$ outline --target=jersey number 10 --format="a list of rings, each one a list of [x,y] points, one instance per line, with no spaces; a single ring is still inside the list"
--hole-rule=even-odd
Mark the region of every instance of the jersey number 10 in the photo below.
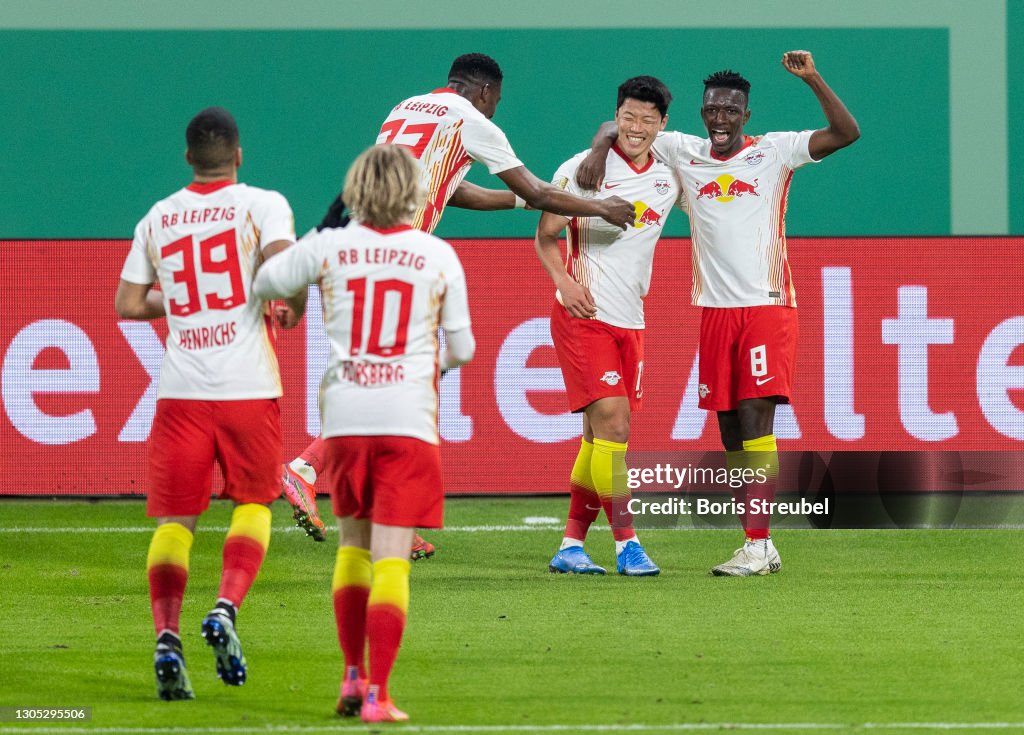
[[[349,280],[346,285],[346,290],[354,294],[350,344],[350,355],[366,354],[388,357],[402,356],[405,352],[412,304],[413,284],[397,279],[386,279],[368,283],[366,277]],[[389,293],[396,294],[398,298],[398,312],[393,343],[385,346],[381,344],[382,331],[387,297]],[[363,331],[365,302],[372,297],[369,340],[365,345]]]

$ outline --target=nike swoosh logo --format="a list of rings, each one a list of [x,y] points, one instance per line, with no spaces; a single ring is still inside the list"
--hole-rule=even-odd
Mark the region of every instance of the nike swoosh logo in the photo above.
[[[620,184],[622,183],[618,183],[614,184],[605,184],[605,189],[610,189],[615,188],[622,185]]]
[[[771,376],[771,377],[763,379],[756,379],[756,385],[760,386],[774,379],[777,376]]]
[[[707,162],[698,161],[694,159],[691,159],[690,164],[691,165],[707,165]]]
[[[601,506],[595,507],[589,506],[589,504],[588,503],[585,507],[589,510],[594,511],[599,511],[601,510]]]

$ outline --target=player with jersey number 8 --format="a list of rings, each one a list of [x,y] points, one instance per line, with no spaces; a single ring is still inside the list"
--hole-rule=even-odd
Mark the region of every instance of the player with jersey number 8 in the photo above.
[[[454,250],[445,242],[410,225],[424,195],[419,179],[420,166],[405,147],[376,145],[356,158],[345,179],[345,192],[354,220],[349,226],[312,233],[258,272],[254,291],[263,298],[301,298],[310,283],[320,283],[331,358],[321,388],[323,482],[329,489],[340,535],[332,586],[339,640],[346,663],[337,710],[342,715],[360,714],[365,722],[408,720],[392,703],[387,686],[403,633],[409,601],[410,556],[415,528],[441,528],[443,500],[436,405],[438,373],[470,361],[474,351],[464,271]],[[445,330],[447,349],[438,354],[437,328]]]

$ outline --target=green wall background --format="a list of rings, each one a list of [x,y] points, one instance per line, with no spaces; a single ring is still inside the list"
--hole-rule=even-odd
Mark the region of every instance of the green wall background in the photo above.
[[[822,126],[825,120],[811,91],[778,64],[783,50],[812,49],[819,68],[860,122],[863,137],[855,146],[797,174],[790,199],[789,232],[796,235],[1024,234],[1021,175],[1007,163],[1021,130],[1024,44],[1012,30],[1024,28],[1024,0],[979,0],[977,4],[906,0],[899,12],[869,0],[853,10],[839,3],[805,19],[797,2],[737,3],[763,15],[735,12],[707,18],[690,3],[648,3],[633,10],[644,17],[622,19],[622,6],[604,3],[520,3],[517,10],[484,14],[470,2],[438,2],[429,16],[415,3],[239,2],[177,2],[174,14],[156,4],[101,0],[88,4],[55,1],[0,8],[1,95],[0,136],[5,141],[0,178],[0,237],[125,237],[152,202],[186,183],[190,173],[183,162],[184,126],[197,109],[217,103],[232,109],[240,124],[245,154],[243,181],[281,191],[291,200],[300,231],[314,225],[341,182],[347,163],[374,138],[381,121],[398,100],[442,85],[452,57],[467,51],[484,51],[499,60],[506,74],[502,103],[495,118],[526,165],[542,178],[587,144],[596,125],[613,114],[615,87],[626,77],[646,72],[662,78],[674,92],[669,128],[700,134],[700,79],[717,68],[732,67],[752,80],[750,133]],[[437,233],[446,236],[529,236],[537,222],[534,212],[470,213],[449,209]],[[1003,49],[1003,69],[964,69],[966,39],[987,39]],[[469,179],[483,185],[501,186],[478,165]],[[667,227],[670,234],[688,233],[686,218],[677,214]]]

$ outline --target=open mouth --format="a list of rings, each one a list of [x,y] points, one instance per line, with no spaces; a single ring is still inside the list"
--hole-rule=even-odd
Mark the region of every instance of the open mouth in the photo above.
[[[729,140],[729,134],[727,130],[715,128],[710,131],[710,135],[712,143],[718,146],[724,145]]]
[[[633,146],[640,146],[645,143],[645,139],[643,136],[627,135],[626,139],[629,144]]]

